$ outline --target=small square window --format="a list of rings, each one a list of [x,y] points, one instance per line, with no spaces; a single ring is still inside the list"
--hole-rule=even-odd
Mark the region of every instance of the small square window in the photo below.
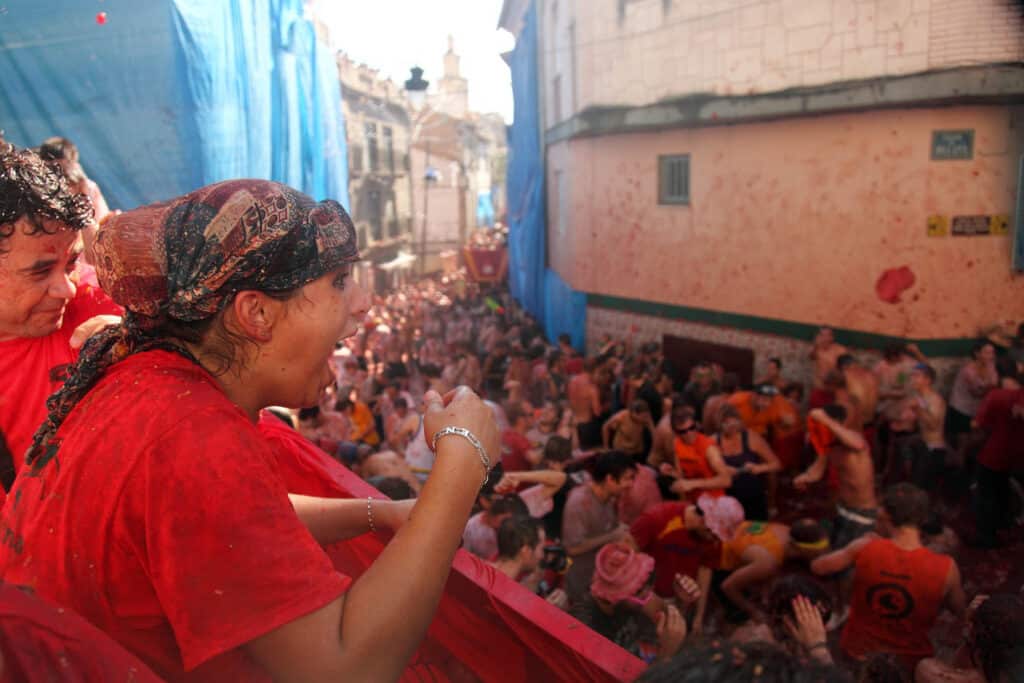
[[[659,168],[658,179],[659,183],[658,200],[659,204],[689,205],[690,201],[690,155],[674,155],[672,156],[659,156]]]

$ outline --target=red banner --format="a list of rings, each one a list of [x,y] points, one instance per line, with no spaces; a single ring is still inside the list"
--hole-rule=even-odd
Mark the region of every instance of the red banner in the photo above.
[[[465,551],[459,549],[439,608],[425,639],[401,681],[435,680],[501,682],[563,681],[594,682],[633,681],[645,668],[644,663]],[[278,446],[278,460],[290,492],[298,494],[329,497],[382,497],[379,492],[273,416],[263,414],[259,429]],[[385,545],[378,537],[367,534],[327,549],[339,571],[356,578],[373,562]]]
[[[504,280],[507,272],[508,258],[507,248],[493,249],[484,249],[469,247],[465,247],[463,251],[470,277],[477,282],[498,282]]]

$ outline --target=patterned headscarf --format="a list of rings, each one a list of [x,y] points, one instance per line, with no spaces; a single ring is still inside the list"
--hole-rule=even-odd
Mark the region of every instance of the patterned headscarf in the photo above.
[[[121,325],[108,327],[87,342],[62,389],[48,399],[49,416],[35,435],[26,458],[37,471],[54,457],[60,444],[53,438],[64,419],[108,367],[134,353],[162,347],[198,361],[181,346],[160,338],[160,327],[171,320],[191,322],[212,318],[241,290],[287,293],[359,258],[354,227],[346,211],[333,199],[318,203],[288,186],[264,180],[234,180],[213,184],[168,202],[150,205],[108,218],[95,244],[97,274],[102,288],[126,311]]]

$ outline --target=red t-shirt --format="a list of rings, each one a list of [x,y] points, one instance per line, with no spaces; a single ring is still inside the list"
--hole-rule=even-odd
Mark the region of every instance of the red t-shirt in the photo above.
[[[175,353],[155,351],[135,355],[112,367],[71,413],[56,435],[63,440],[54,460],[36,476],[20,475],[0,516],[0,577],[10,583],[32,586],[40,596],[75,610],[149,665],[158,675],[173,680],[260,680],[264,678],[238,646],[330,603],[347,589],[352,580],[336,572],[329,558],[297,518],[278,470],[274,449],[239,408],[230,402],[209,374]]]
[[[952,558],[921,548],[910,551],[901,549],[887,539],[876,539],[865,546],[857,555],[850,601],[850,616],[841,638],[841,648],[851,657],[859,661],[875,651],[916,659],[932,656],[933,650],[928,634],[935,622],[945,597],[946,581],[952,566]]]
[[[994,389],[987,394],[976,415],[977,424],[990,432],[985,444],[978,456],[978,462],[988,468],[998,472],[1007,472],[1024,464],[1024,389]]]
[[[122,310],[99,289],[88,285],[78,286],[77,295],[67,304],[61,328],[48,336],[35,338],[19,338],[0,342],[0,412],[0,427],[12,455],[16,471],[20,471],[24,456],[35,432],[46,417],[46,399],[62,386],[67,366],[77,360],[78,353],[70,348],[69,341],[76,327],[90,318],[102,314],[121,315]]]
[[[137,658],[126,651],[108,636],[68,609],[56,607],[11,585],[0,584],[0,652],[2,659],[0,683],[55,680],[88,682],[119,681],[133,681],[139,683],[159,683],[160,679]]]
[[[696,579],[698,570],[702,566],[717,568],[721,558],[721,544],[714,540],[706,540],[690,532],[686,527],[684,513],[689,504],[678,502],[666,502],[651,508],[637,519],[631,526],[631,533],[641,551],[650,555],[655,559],[655,592],[664,597],[674,596],[672,585],[675,574],[679,573]]]
[[[526,456],[531,447],[531,443],[526,437],[511,429],[507,429],[501,435],[502,465],[505,472],[517,471],[526,471],[531,470],[532,466]]]

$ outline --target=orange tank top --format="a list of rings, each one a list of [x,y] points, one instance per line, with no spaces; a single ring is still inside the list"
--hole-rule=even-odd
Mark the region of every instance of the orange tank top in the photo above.
[[[740,564],[742,555],[746,549],[752,546],[760,546],[769,552],[780,566],[785,560],[785,546],[774,532],[770,523],[761,521],[747,521],[742,523],[733,538],[729,541],[723,544],[722,569],[735,570]]]
[[[841,648],[850,656],[859,660],[874,652],[882,652],[909,658],[923,658],[933,655],[933,648],[928,636],[944,600],[947,577],[952,566],[952,558],[921,548],[910,551],[901,549],[887,539],[878,539],[866,545],[857,556],[851,597],[850,616],[841,638]]]
[[[674,449],[679,468],[684,478],[689,479],[705,479],[714,477],[715,473],[708,462],[706,454],[708,448],[715,444],[711,438],[703,434],[698,434],[693,444],[687,444],[679,437],[674,438]],[[688,497],[694,503],[702,494],[709,494],[716,497],[724,495],[724,489],[704,489],[691,492]]]

